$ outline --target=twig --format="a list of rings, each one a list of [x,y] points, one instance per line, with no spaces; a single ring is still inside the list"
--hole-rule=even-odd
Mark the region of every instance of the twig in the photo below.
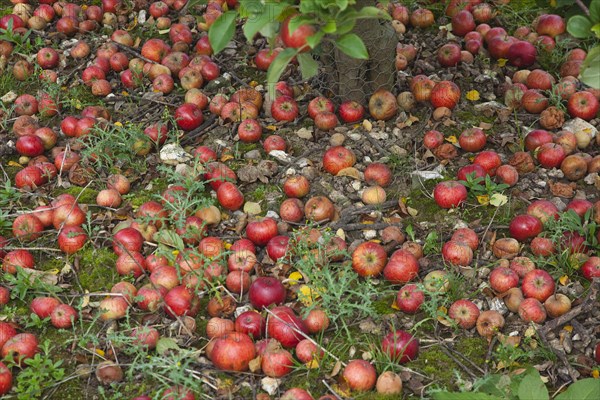
[[[343,400],[343,398],[339,396],[327,382],[323,379],[322,382],[333,395],[336,399],[341,400]]]
[[[458,365],[469,375],[473,378],[477,378],[477,375],[474,373],[468,368],[459,360],[455,357],[445,345],[441,345],[443,346],[440,346],[441,350],[448,356]]]
[[[331,227],[334,229],[342,229],[345,231],[370,230],[377,230],[384,229],[390,226],[401,226],[401,223],[387,223],[383,222],[381,223],[367,224],[363,223],[343,224],[339,225],[335,224]]]
[[[154,61],[147,58],[143,56],[137,51],[130,47],[114,41],[111,43],[113,43],[118,47],[128,52],[145,61],[153,64],[157,64],[158,63]]]
[[[590,11],[588,7],[580,0],[575,0],[575,2],[584,13],[588,16],[590,15]]]
[[[575,307],[567,313],[545,324],[538,332],[544,335],[562,325],[570,321],[583,313],[591,311],[593,308],[597,307],[598,292],[600,291],[600,278],[593,279],[593,281],[588,294],[579,306]]]
[[[495,337],[490,341],[488,351],[486,355],[485,362],[485,374],[489,373],[488,372],[492,352],[495,345],[497,341],[497,337]]]
[[[336,361],[341,363],[345,368],[346,364],[332,353],[322,346],[309,336],[289,323],[285,321],[275,314],[270,310],[266,308],[263,309],[268,313],[270,318],[271,316],[284,324],[295,332],[303,337],[322,350]],[[269,322],[267,318],[267,327]]]
[[[566,368],[573,382],[577,381],[577,372],[571,365],[564,351],[554,348],[549,344],[546,336],[549,332],[570,321],[573,320],[581,314],[588,312],[597,307],[598,292],[600,291],[600,278],[593,279],[593,281],[589,292],[581,304],[565,314],[547,323],[541,328],[538,331],[539,336],[543,343],[554,352]]]
[[[447,349],[455,354],[459,355],[462,359],[466,361],[473,367],[483,374],[485,374],[485,371],[463,354],[447,344],[448,343],[444,343],[444,345]]]
[[[57,252],[61,252],[61,250],[60,249],[41,247],[19,247],[7,246],[9,247],[4,247],[5,250],[23,250],[42,251]]]
[[[390,153],[389,151],[382,147],[378,140],[371,136],[370,132],[366,132],[364,136],[366,136],[367,140],[375,147],[376,147],[379,152],[385,155],[389,155]]]

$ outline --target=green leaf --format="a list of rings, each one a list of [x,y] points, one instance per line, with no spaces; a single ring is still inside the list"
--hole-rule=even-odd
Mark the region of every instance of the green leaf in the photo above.
[[[319,31],[314,34],[310,36],[306,39],[308,45],[313,49],[320,43],[325,34],[323,31]]]
[[[570,385],[566,391],[558,395],[554,400],[595,400],[600,398],[600,380],[592,378],[586,378],[578,381]]]
[[[313,13],[318,11],[318,7],[315,2],[314,0],[305,0],[300,2],[300,7],[299,9],[300,13],[304,14],[308,14]]]
[[[541,379],[539,372],[535,369],[531,368],[521,382],[518,389],[518,396],[520,400],[548,400],[549,396],[548,391],[544,383]]]
[[[367,6],[360,9],[357,13],[356,19],[357,18],[376,18],[387,19],[387,20],[391,19],[391,16],[387,13],[380,9],[376,7],[371,6]]]
[[[288,26],[288,28],[290,35],[298,28],[303,25],[311,25],[315,23],[316,22],[313,18],[305,16],[301,16],[297,15],[290,19]]]
[[[277,21],[271,21],[263,27],[262,27],[260,31],[259,31],[261,35],[269,39],[274,39],[276,36],[278,32],[279,24]],[[273,42],[268,42],[273,49],[275,46],[274,40]]]
[[[178,236],[174,230],[164,229],[156,233],[153,239],[159,243],[168,246],[172,247],[176,249],[183,249],[185,246],[183,241],[179,235]]]
[[[276,84],[284,70],[294,56],[296,56],[299,50],[292,48],[287,48],[278,54],[269,67],[267,74],[267,81],[269,93],[272,99],[274,97],[274,85]]]
[[[600,0],[593,0],[590,5],[589,9],[590,13],[590,18],[592,22],[596,23],[600,23]]]
[[[174,339],[165,337],[163,337],[158,340],[156,347],[156,350],[159,355],[163,356],[170,350],[180,351],[180,347],[177,344],[177,343]]]
[[[590,35],[591,29],[593,25],[591,21],[587,18],[581,15],[575,15],[568,20],[567,31],[573,36],[581,39],[586,38]]]
[[[490,395],[485,393],[475,392],[471,393],[467,392],[462,393],[446,392],[437,392],[433,394],[433,400],[500,400],[500,397]]]
[[[592,26],[590,30],[594,33],[597,38],[600,38],[600,22],[598,23],[597,23],[593,26]]]
[[[600,45],[597,45],[590,50],[583,63],[582,63],[580,75],[580,80],[586,84],[596,89],[600,89],[600,68],[596,67],[600,64]]]
[[[299,64],[300,70],[302,74],[302,79],[308,79],[316,75],[318,71],[318,63],[315,61],[310,53],[300,53],[297,57]]]
[[[224,13],[218,18],[209,29],[209,40],[215,54],[223,50],[229,41],[233,38],[235,31],[237,12],[233,11],[229,11]]]
[[[243,29],[244,35],[248,42],[252,42],[256,34],[268,24],[272,20],[268,14],[264,13],[248,18],[244,24]]]
[[[335,20],[333,19],[329,19],[326,24],[326,25],[322,27],[322,29],[325,33],[330,34],[336,33],[337,29],[337,25]]]
[[[340,37],[335,43],[336,47],[338,47],[342,52],[351,57],[359,59],[368,59],[369,57],[367,50],[361,38],[357,35],[353,33],[349,33]]]
[[[490,199],[489,203],[494,206],[496,207],[500,207],[508,202],[508,198],[506,195],[498,193],[494,193],[490,198]]]

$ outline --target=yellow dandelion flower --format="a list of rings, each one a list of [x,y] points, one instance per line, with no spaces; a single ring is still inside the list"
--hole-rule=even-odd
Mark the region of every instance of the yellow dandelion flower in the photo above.
[[[466,99],[472,101],[476,101],[480,99],[480,93],[476,90],[472,90],[466,93]]]

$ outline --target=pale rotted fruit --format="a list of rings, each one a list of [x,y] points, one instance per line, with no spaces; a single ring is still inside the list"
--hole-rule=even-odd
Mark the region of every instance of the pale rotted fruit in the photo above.
[[[505,323],[504,317],[497,311],[493,310],[488,310],[481,312],[477,320],[477,330],[480,335],[490,340],[497,333],[502,329]]]

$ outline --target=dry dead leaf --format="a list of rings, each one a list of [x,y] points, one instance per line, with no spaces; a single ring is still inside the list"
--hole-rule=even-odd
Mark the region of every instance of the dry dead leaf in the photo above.
[[[261,205],[255,202],[245,202],[244,204],[243,211],[248,214],[251,215],[257,215],[261,213]]]
[[[566,183],[549,181],[549,185],[551,193],[555,196],[567,198],[572,198],[574,195],[574,191],[577,186],[574,182],[570,183]]]
[[[305,128],[303,127],[296,132],[297,136],[303,139],[309,140],[312,139],[313,135],[312,133],[312,129]]]
[[[336,176],[345,176],[350,177],[357,180],[361,180],[361,175],[359,171],[356,168],[352,167],[348,167],[341,170],[340,170]]]
[[[370,132],[372,129],[372,123],[368,120],[363,120],[363,121],[362,125],[364,129],[368,132]]]
[[[338,375],[342,367],[342,363],[340,361],[336,361],[332,370],[330,374],[326,376],[329,378],[332,378]]]
[[[249,364],[249,369],[252,373],[256,373],[261,371],[261,368],[262,356],[258,356],[250,361]]]

